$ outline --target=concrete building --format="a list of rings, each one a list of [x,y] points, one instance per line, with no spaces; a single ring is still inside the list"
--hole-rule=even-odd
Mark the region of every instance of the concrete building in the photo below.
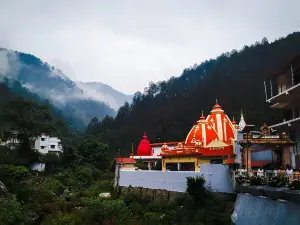
[[[299,55],[293,59],[285,66],[278,72],[270,76],[264,81],[266,102],[273,108],[281,109],[284,117],[283,121],[281,121],[275,124],[270,126],[270,129],[280,130],[281,132],[285,132],[289,134],[290,138],[295,142],[294,146],[290,147],[290,152],[296,155],[296,168],[300,167],[300,101],[300,55]]]
[[[53,153],[63,153],[63,149],[61,144],[61,140],[57,137],[51,137],[45,134],[43,134],[35,140],[35,143],[34,148],[39,152],[42,154]]]

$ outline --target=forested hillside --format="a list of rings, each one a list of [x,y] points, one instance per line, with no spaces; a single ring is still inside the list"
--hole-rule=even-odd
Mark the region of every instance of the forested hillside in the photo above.
[[[51,134],[61,138],[65,147],[70,147],[74,146],[76,138],[80,134],[75,131],[71,129],[65,119],[69,121],[73,120],[72,116],[66,117],[62,114],[62,112],[50,104],[48,100],[41,99],[39,96],[30,92],[26,89],[22,87],[20,83],[16,81],[10,81],[4,78],[3,83],[0,83],[0,122],[1,120],[0,129],[0,134],[2,137],[6,130],[10,130],[6,123],[4,116],[3,118],[3,113],[6,109],[6,105],[10,102],[20,98],[28,102],[33,102],[34,104],[43,105],[47,108],[51,116],[53,125],[55,126],[55,131]],[[3,137],[0,138],[3,139]]]
[[[84,129],[92,117],[96,116],[102,119],[107,115],[114,116],[116,115],[116,111],[109,106],[109,100],[111,102],[115,100],[114,95],[109,99],[105,97],[111,93],[104,92],[105,96],[97,96],[97,92],[91,88],[89,89],[93,94],[88,93],[77,86],[78,85],[64,74],[64,73],[38,58],[32,55],[0,48],[0,80],[6,79],[12,81],[10,82],[16,81],[24,88],[44,99],[48,99],[56,108],[60,109],[69,125],[76,129]],[[8,86],[13,92],[20,91],[13,89],[16,87]],[[121,106],[120,102],[117,106]]]
[[[230,117],[234,116],[239,119],[242,108],[246,122],[260,127],[264,121],[270,124],[282,120],[281,113],[269,107],[265,102],[264,88],[263,81],[267,76],[279,69],[300,51],[300,33],[296,32],[269,44],[266,38],[250,46],[246,46],[240,51],[235,50],[221,55],[215,59],[211,59],[184,70],[181,76],[157,83],[151,83],[144,93],[136,92],[131,104],[126,103],[119,110],[115,119],[108,117],[99,122],[95,117],[89,124],[87,132],[104,142],[109,144],[110,153],[113,157],[120,148],[121,155],[128,155],[133,140],[137,145],[144,131],[146,131],[151,141],[177,141],[184,140],[187,133],[192,126],[198,119],[202,110],[207,115],[215,103],[216,98],[225,111]]]

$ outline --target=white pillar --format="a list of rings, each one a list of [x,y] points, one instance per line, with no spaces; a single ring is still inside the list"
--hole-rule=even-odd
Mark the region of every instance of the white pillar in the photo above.
[[[180,163],[177,163],[177,168],[179,172],[180,170]]]
[[[293,148],[295,147],[290,147],[291,162],[292,169],[293,167],[295,169],[296,168],[295,155],[294,149]]]
[[[152,170],[151,165],[151,163],[152,162],[148,161],[148,170]]]

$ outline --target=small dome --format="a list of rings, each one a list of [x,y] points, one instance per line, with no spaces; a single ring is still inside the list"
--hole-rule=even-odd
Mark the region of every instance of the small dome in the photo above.
[[[224,112],[220,105],[218,104],[216,104],[211,111],[211,113],[224,113]]]
[[[137,149],[137,156],[151,156],[152,154],[152,149],[150,145],[149,141],[147,137],[146,133],[145,131],[143,138],[142,136],[142,140],[141,140],[139,145]]]

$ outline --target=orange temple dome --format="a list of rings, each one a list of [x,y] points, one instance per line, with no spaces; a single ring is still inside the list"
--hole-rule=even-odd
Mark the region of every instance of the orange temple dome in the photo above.
[[[152,149],[150,145],[149,141],[147,137],[146,133],[145,131],[143,138],[142,136],[142,140],[141,140],[137,149],[137,156],[151,156],[152,154]]]
[[[185,145],[195,145],[197,142],[197,145],[203,146],[203,147],[208,144],[212,141],[219,138],[216,132],[208,123],[208,122],[203,115],[203,111],[202,113],[202,117],[201,115],[200,120],[198,120],[196,125],[194,125],[188,134],[186,139],[185,141]]]
[[[234,126],[228,117],[224,112],[220,105],[216,104],[211,111],[211,113],[207,118],[208,124],[216,131],[218,136],[220,140],[227,144],[231,143],[232,139],[235,139],[235,128]]]

